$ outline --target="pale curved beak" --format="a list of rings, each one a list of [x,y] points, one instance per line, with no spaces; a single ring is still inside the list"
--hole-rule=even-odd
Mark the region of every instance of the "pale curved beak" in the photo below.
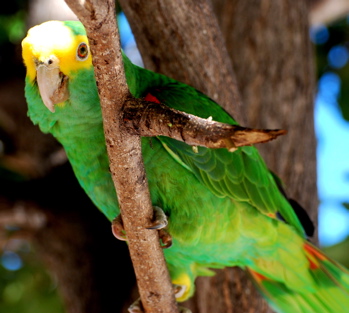
[[[51,112],[55,112],[55,104],[66,101],[69,97],[69,94],[67,86],[67,82],[68,78],[60,72],[59,64],[59,60],[53,55],[52,55],[43,61],[36,61],[37,81],[41,97],[45,105]]]

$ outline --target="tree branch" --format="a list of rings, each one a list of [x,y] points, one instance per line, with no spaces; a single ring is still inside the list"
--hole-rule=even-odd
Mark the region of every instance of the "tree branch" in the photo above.
[[[112,176],[116,189],[124,226],[128,239],[130,253],[136,275],[142,303],[146,312],[177,312],[177,306],[169,276],[162,251],[160,247],[158,234],[156,230],[151,230],[144,228],[153,217],[153,212],[142,158],[140,137],[128,133],[119,120],[121,109],[129,93],[126,82],[120,50],[120,44],[115,17],[114,1],[84,1],[83,6],[72,0],[65,0],[85,26],[89,40],[103,115],[104,128]]]
[[[157,136],[166,136],[186,143],[195,146],[202,146],[210,148],[226,148],[231,151],[235,151],[236,147],[249,145],[266,142],[286,133],[286,130],[260,130],[231,125],[213,121],[209,118],[205,119],[170,108],[160,103],[146,101],[142,99],[136,99],[132,98],[127,100],[123,112],[122,119],[131,134],[148,137]]]
[[[349,12],[349,2],[346,0],[307,0],[310,4],[309,21],[311,26],[318,26],[324,24],[328,25],[329,24],[335,22],[335,21],[345,17]]]

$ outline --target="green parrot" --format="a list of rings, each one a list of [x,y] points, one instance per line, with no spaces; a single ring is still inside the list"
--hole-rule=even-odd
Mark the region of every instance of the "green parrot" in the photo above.
[[[186,144],[167,137],[142,138],[142,151],[153,205],[161,208],[168,217],[167,229],[172,238],[172,246],[164,251],[167,264],[173,284],[183,286],[182,292],[177,297],[177,301],[184,301],[193,295],[195,277],[214,275],[210,268],[238,266],[246,270],[276,312],[302,313],[317,312],[349,312],[349,273],[308,242],[301,222],[254,146],[241,147],[233,152],[222,149],[211,149],[200,147],[196,150]],[[109,170],[109,166],[103,130],[101,111],[88,42],[84,28],[80,22],[49,21],[30,29],[22,44],[24,62],[27,70],[25,91],[29,117],[43,132],[53,134],[64,147],[69,160],[82,187],[100,210],[112,221],[119,213],[117,197]],[[155,102],[160,102],[172,108],[202,117],[229,124],[238,124],[217,103],[193,88],[164,76],[133,65],[127,57],[123,56],[127,82],[133,96]]]

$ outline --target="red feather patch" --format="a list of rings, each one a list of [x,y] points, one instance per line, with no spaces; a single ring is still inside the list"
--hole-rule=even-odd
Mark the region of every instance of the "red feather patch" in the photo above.
[[[310,269],[316,269],[320,267],[320,264],[318,260],[323,261],[323,260],[327,260],[326,256],[324,255],[314,247],[309,244],[306,241],[304,244],[304,249],[306,253],[306,256],[310,264]]]
[[[265,280],[268,278],[263,275],[255,271],[250,268],[248,268],[248,269],[253,277],[256,281],[256,282],[260,283],[260,282]]]
[[[144,100],[155,103],[160,103],[160,101],[154,96],[152,94],[148,93],[145,97]]]

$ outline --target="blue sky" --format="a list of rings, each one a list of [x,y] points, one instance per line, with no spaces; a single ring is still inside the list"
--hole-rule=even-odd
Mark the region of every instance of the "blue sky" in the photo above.
[[[318,82],[318,90],[315,105],[315,129],[318,141],[317,156],[318,192],[320,201],[319,212],[319,239],[321,245],[331,245],[339,242],[346,238],[349,234],[349,210],[345,209],[342,203],[349,202],[349,147],[348,143],[349,133],[349,123],[343,119],[337,100],[341,89],[349,86],[343,86],[341,79],[335,72],[338,69],[348,66],[349,55],[348,48],[342,44],[338,44],[331,48],[327,56],[327,67],[329,70],[322,75]],[[326,43],[330,38],[330,33],[326,27],[321,25],[310,29],[310,38],[315,45],[321,45]]]
[[[318,183],[318,191],[320,200],[319,215],[319,237],[321,245],[330,245],[338,242],[344,239],[349,233],[349,211],[344,208],[342,202],[349,202],[349,146],[348,142],[349,134],[349,123],[342,118],[337,101],[338,94],[341,86],[341,81],[337,74],[331,72],[327,72],[320,78],[318,86],[318,94],[315,105],[315,128],[318,141],[317,155]]]

